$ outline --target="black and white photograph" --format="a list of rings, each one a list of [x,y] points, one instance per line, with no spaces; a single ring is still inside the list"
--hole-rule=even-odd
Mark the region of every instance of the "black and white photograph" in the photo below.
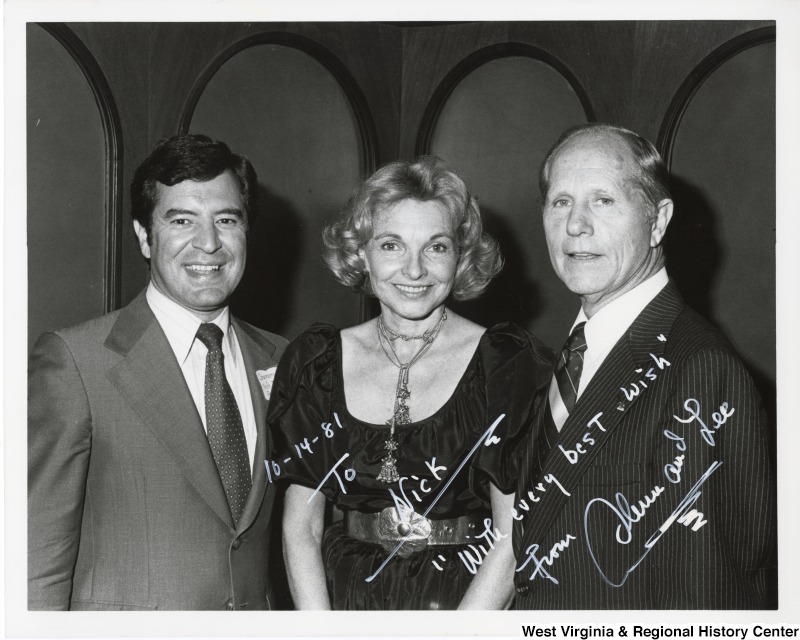
[[[796,549],[799,438],[792,413],[797,307],[793,189],[797,167],[800,10],[792,3],[686,3],[647,10],[632,2],[451,5],[228,3],[33,2],[5,3],[5,162],[4,247],[5,635],[9,637],[323,637],[498,637],[787,638],[800,633],[800,555]]]

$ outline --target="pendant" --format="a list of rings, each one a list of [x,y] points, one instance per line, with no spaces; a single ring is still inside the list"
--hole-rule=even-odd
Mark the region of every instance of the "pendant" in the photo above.
[[[385,442],[384,449],[388,452],[382,461],[382,467],[376,479],[382,482],[389,483],[396,482],[399,478],[399,474],[396,468],[396,459],[392,453],[398,449],[398,444],[394,439],[392,434]]]
[[[406,401],[410,398],[410,392],[408,389],[408,367],[402,366],[398,378],[398,383],[396,391],[396,396],[394,420],[394,425],[405,425],[411,423],[409,408]]]

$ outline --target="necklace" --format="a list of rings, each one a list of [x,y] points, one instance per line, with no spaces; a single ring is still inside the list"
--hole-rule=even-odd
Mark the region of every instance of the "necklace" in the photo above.
[[[380,325],[380,329],[383,335],[390,343],[398,339],[405,341],[422,340],[428,342],[432,340],[430,336],[436,331],[438,331],[438,323],[434,328],[429,331],[425,331],[422,335],[412,336],[397,333],[393,331],[384,324],[383,324],[382,319],[379,319]]]
[[[378,318],[377,326],[379,343],[386,356],[393,365],[399,368],[398,378],[395,395],[394,410],[392,417],[386,422],[390,427],[389,437],[383,445],[388,454],[382,459],[382,466],[377,479],[388,484],[399,479],[394,452],[398,450],[398,444],[394,437],[396,425],[405,425],[411,422],[407,400],[411,397],[408,388],[408,374],[410,369],[432,345],[447,317],[445,309],[442,314],[436,325],[429,331],[424,332],[422,336],[405,336],[397,334],[386,327],[381,317]],[[422,339],[423,344],[408,362],[403,363],[398,356],[392,342],[398,338],[409,340]],[[390,347],[387,351],[385,343]]]

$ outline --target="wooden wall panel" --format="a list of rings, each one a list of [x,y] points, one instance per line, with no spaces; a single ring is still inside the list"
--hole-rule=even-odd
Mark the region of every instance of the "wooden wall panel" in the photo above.
[[[414,138],[423,120],[424,111],[439,83],[461,60],[480,48],[499,43],[519,43],[534,46],[549,52],[571,71],[589,96],[599,121],[607,121],[626,126],[653,140],[657,137],[660,125],[670,101],[687,75],[705,56],[728,40],[750,30],[772,24],[768,21],[599,21],[571,22],[553,21],[549,22],[503,22],[433,25],[409,28],[404,31],[402,122],[400,145],[400,157],[411,157],[414,152]]]
[[[678,90],[708,55],[735,37],[775,23],[763,21],[501,22],[432,24],[334,23],[79,23],[69,25],[94,55],[107,78],[119,108],[124,140],[123,182],[127,187],[135,167],[158,139],[177,132],[187,103],[199,78],[222,52],[244,39],[268,32],[284,32],[312,40],[342,63],[363,93],[367,108],[374,120],[378,164],[400,157],[413,158],[426,113],[443,79],[466,58],[484,47],[516,43],[546,51],[561,63],[584,89],[597,119],[626,125],[655,141]],[[125,226],[122,250],[122,303],[128,302],[146,282],[146,268],[128,228],[128,193],[125,189]],[[726,228],[715,241],[722,242],[725,251],[733,251],[729,233],[744,233],[728,229],[734,219],[727,220]],[[724,328],[735,332],[738,321],[712,311],[712,315]],[[701,189],[715,189],[703,174],[690,176],[688,167],[684,173]],[[771,224],[775,213],[766,207],[756,216],[766,225]],[[754,327],[745,331],[757,331],[764,346],[771,340],[770,333]],[[768,273],[760,256],[751,267],[760,273]],[[709,299],[718,301],[720,292],[712,288]],[[764,375],[768,377],[771,365],[767,364]]]
[[[326,50],[348,70],[365,97],[367,107],[374,118],[379,146],[379,163],[394,159],[397,142],[397,116],[399,112],[401,49],[400,32],[395,28],[379,24],[299,23],[182,23],[152,25],[151,87],[151,122],[149,134],[152,142],[177,131],[184,106],[195,82],[222,52],[245,39],[268,33],[282,33],[307,38]]]
[[[669,267],[692,305],[721,328],[762,382],[762,390],[768,398],[768,382],[775,377],[775,43],[764,43],[741,51],[717,68],[699,87],[684,111],[672,143],[671,163],[676,203],[674,225],[668,238]]]
[[[340,210],[358,184],[364,162],[360,155],[358,126],[341,86],[319,62],[300,50],[280,45],[258,45],[241,51],[228,60],[210,80],[201,97],[191,121],[190,131],[206,134],[225,141],[252,161],[259,175],[259,214],[250,231],[247,272],[231,303],[236,313],[246,320],[292,339],[315,321],[326,321],[342,327],[360,322],[360,296],[338,284],[321,261],[321,229]]]
[[[150,39],[148,25],[140,23],[69,23],[68,27],[78,36],[94,57],[106,78],[120,117],[123,154],[120,161],[120,178],[122,185],[122,224],[120,260],[121,265],[120,282],[120,304],[124,305],[134,298],[146,284],[148,275],[146,262],[142,256],[134,234],[130,214],[129,185],[136,167],[151,150],[147,137],[149,89],[147,62]]]
[[[660,123],[666,113],[670,103],[681,85],[701,61],[725,43],[752,30],[775,24],[764,20],[758,21],[648,21],[636,23],[633,53],[632,82],[629,93],[624,101],[620,119],[633,129],[655,142],[658,135]]]
[[[546,63],[529,57],[513,56],[495,59],[476,68],[459,83],[447,100],[436,123],[430,151],[443,158],[466,182],[470,190],[478,199],[487,229],[499,240],[505,260],[504,272],[492,284],[486,294],[477,300],[458,307],[469,317],[488,326],[504,320],[518,322],[550,344],[563,343],[565,331],[577,311],[578,303],[552,272],[542,227],[536,171],[548,150],[565,128],[577,122],[586,122],[586,114],[576,92],[563,76]]]
[[[119,107],[125,144],[122,174],[124,200],[121,304],[127,304],[147,282],[147,269],[132,232],[128,189],[134,170],[159,140],[178,132],[182,115],[195,83],[221,53],[243,39],[267,32],[283,32],[309,38],[326,48],[348,69],[363,93],[376,130],[377,165],[395,159],[399,143],[400,77],[402,61],[401,32],[399,28],[381,24],[301,23],[130,23],[73,23],[69,24],[96,58],[107,78]]]
[[[423,116],[436,90],[451,70],[472,53],[483,48],[508,41],[508,24],[503,22],[432,25],[403,29],[403,63],[399,158],[412,159],[415,155],[416,137],[423,123]]]
[[[707,56],[730,41],[774,24],[768,21],[641,21],[637,22],[532,22],[424,26],[407,31],[404,41],[403,127],[400,154],[413,155],[413,136],[425,128],[426,111],[450,71],[481,47],[515,43],[533,46],[554,56],[585,90],[597,119],[627,126],[656,142],[675,97]],[[697,294],[686,281],[683,286],[696,306],[724,329],[749,361],[755,361],[754,371],[767,382],[761,388],[767,398],[772,394],[768,380],[774,380],[774,315],[770,315],[774,300],[774,253],[768,233],[750,247],[747,239],[757,225],[762,232],[774,226],[774,201],[766,197],[765,206],[750,212],[750,221],[733,214],[727,219],[724,233],[715,228],[708,239],[726,255],[736,254],[746,259],[739,266],[759,273],[750,280],[760,290],[752,299],[769,298],[763,317],[753,318],[735,308],[734,282],[743,274],[718,263],[712,286]],[[738,123],[749,131],[746,136],[766,139],[756,155],[767,168],[750,176],[756,194],[774,188],[774,155],[769,155],[775,132],[762,129],[774,118],[774,108],[765,102],[756,107],[733,78],[721,81],[728,101],[766,115],[760,123]],[[727,183],[693,167],[677,178],[690,177],[697,191],[727,193]],[[558,294],[548,290],[546,298],[560,309],[554,314],[547,313],[539,332],[555,347],[561,342],[552,340],[562,319]],[[704,166],[726,167],[729,161],[728,151],[717,145],[705,144]],[[518,189],[515,161],[511,153],[504,165],[502,158],[492,172],[509,174],[508,190]],[[718,116],[708,109],[698,116],[697,126],[718,121]],[[766,86],[752,90],[766,101],[774,100],[774,86]],[[741,138],[743,133],[727,130],[721,134],[731,139]],[[517,284],[520,291],[530,284],[524,275]],[[761,73],[771,78],[771,67],[762,65]],[[531,251],[540,234],[531,231]],[[746,174],[737,170],[733,172],[741,180]],[[423,81],[415,81],[417,75],[427,73]],[[533,180],[539,167],[531,166]],[[679,265],[672,259],[677,273]]]
[[[62,44],[40,26],[31,24],[27,31],[27,67],[28,269],[28,347],[42,332],[75,324],[103,313],[105,300],[106,195],[105,164],[106,141],[95,97],[81,69]]]

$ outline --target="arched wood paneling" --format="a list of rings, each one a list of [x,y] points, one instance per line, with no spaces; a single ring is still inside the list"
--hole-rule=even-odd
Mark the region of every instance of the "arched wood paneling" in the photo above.
[[[522,57],[540,61],[559,73],[572,89],[584,110],[587,123],[595,120],[594,110],[586,92],[570,69],[556,57],[543,49],[525,43],[505,42],[484,47],[466,57],[447,74],[435,91],[424,113],[417,138],[416,151],[418,156],[430,150],[432,137],[442,110],[451,94],[466,77],[481,66],[494,60],[511,57]]]
[[[504,44],[488,47],[466,58],[447,76],[434,95],[418,138],[418,151],[438,155],[465,180],[470,191],[478,199],[487,230],[499,240],[505,260],[504,271],[479,300],[454,306],[473,320],[489,325],[505,320],[513,320],[523,325],[551,345],[560,344],[577,308],[577,300],[553,274],[543,233],[538,185],[538,171],[547,151],[565,128],[595,119],[587,95],[571,74],[549,54],[525,45]]]
[[[292,338],[318,319],[343,327],[358,323],[362,315],[362,297],[336,283],[321,261],[321,229],[342,208],[363,175],[375,167],[377,150],[372,122],[358,87],[335,59],[309,40],[290,34],[268,33],[246,39],[221,54],[199,80],[185,110],[180,127],[224,140],[235,150],[249,157],[258,171],[260,186],[259,217],[252,228],[248,254],[248,270],[232,302],[237,314],[254,323]]]
[[[58,40],[71,55],[81,70],[93,93],[99,112],[105,140],[106,222],[105,276],[104,295],[104,309],[106,313],[118,309],[121,303],[120,278],[121,265],[120,256],[122,238],[122,185],[121,181],[123,149],[122,130],[119,114],[111,89],[102,70],[91,53],[71,29],[61,23],[41,23],[40,25]]]
[[[774,403],[775,347],[775,28],[763,28],[741,35],[718,48],[692,72],[676,95],[662,126],[659,144],[670,167],[676,210],[665,242],[669,269],[690,304],[722,329],[754,373],[767,403]]]
[[[69,28],[61,24],[27,25],[27,84],[28,116],[27,139],[28,185],[29,347],[41,331],[76,323],[120,306],[121,188],[120,182],[122,143],[119,116],[106,79],[90,52]]]
[[[238,53],[252,47],[260,45],[280,45],[296,49],[309,55],[322,65],[337,81],[348,101],[358,126],[358,132],[365,174],[372,173],[375,169],[378,156],[377,139],[374,121],[362,91],[348,69],[330,51],[313,40],[298,34],[278,31],[271,31],[252,35],[239,41],[219,54],[196,81],[182,113],[179,128],[183,132],[188,131],[197,104],[209,81],[226,62]]]

